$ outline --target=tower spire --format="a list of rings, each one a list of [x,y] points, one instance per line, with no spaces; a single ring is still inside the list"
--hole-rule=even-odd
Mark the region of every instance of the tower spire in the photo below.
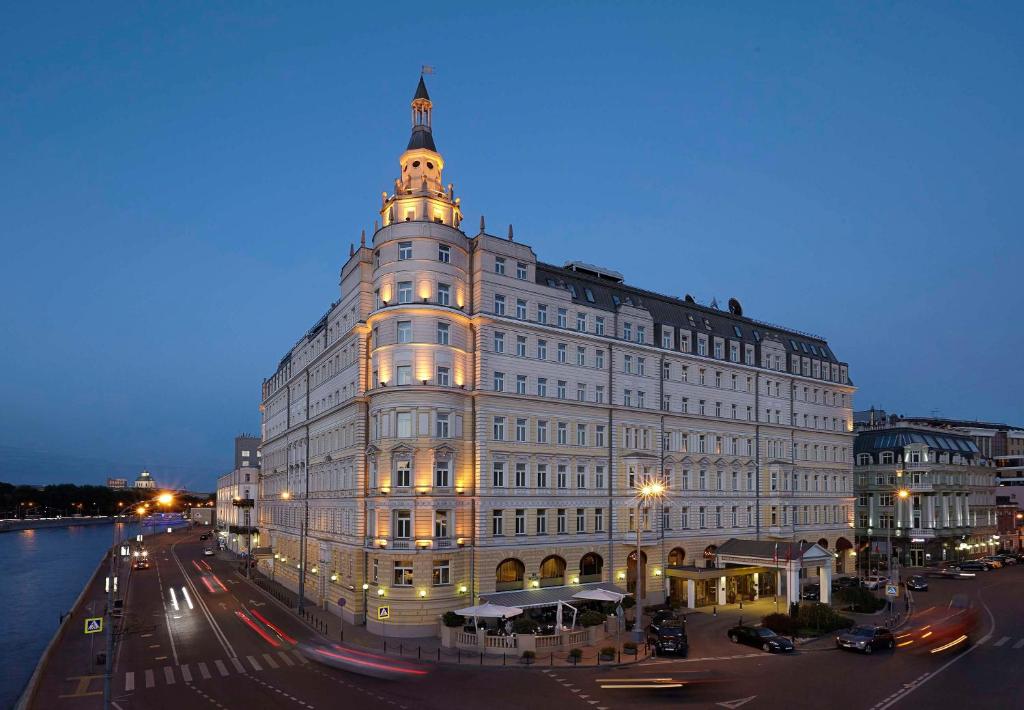
[[[412,134],[406,150],[425,149],[437,152],[432,136],[431,126],[432,116],[432,105],[422,74],[411,104],[412,126]]]

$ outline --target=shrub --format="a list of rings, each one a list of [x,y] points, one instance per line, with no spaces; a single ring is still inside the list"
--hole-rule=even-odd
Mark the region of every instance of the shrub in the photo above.
[[[518,634],[535,634],[539,627],[539,624],[531,618],[525,617],[518,617],[513,622],[513,631]]]
[[[886,602],[873,594],[871,591],[861,587],[841,589],[836,595],[843,606],[848,608],[852,611],[866,613],[871,613],[877,611],[885,606]]]
[[[536,654],[534,651],[528,650],[524,650],[521,655],[521,659],[523,663],[530,664],[535,660]]]
[[[582,649],[578,648],[574,648],[569,651],[568,656],[572,660],[577,661],[581,658],[583,653]]]
[[[637,651],[637,646],[636,642],[628,641],[624,642],[622,648],[623,652],[631,655],[635,655]]]
[[[606,617],[599,612],[589,610],[582,612],[579,616],[579,622],[582,627],[591,627],[601,625],[604,623]]]
[[[812,629],[818,631],[832,631],[852,627],[853,620],[842,616],[828,605],[819,603],[805,603],[800,606],[796,621],[799,628]]]
[[[786,635],[791,635],[795,633],[797,626],[795,622],[789,615],[780,613],[772,613],[762,618],[761,625],[779,634]]]
[[[600,656],[604,658],[614,658],[616,652],[616,648],[612,646],[606,646],[599,649]]]
[[[453,611],[446,611],[442,617],[442,623],[447,627],[454,628],[463,626],[465,622],[465,617],[456,613]]]

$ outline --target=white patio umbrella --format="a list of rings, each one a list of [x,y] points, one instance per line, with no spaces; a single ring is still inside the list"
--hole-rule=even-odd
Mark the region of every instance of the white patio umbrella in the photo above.
[[[573,595],[574,598],[607,602],[620,602],[625,595],[601,588],[594,588],[580,591]]]
[[[477,618],[507,618],[519,615],[523,613],[522,608],[502,606],[485,602],[485,603],[457,610],[456,613],[463,616],[470,616],[474,617],[474,628],[477,628]]]

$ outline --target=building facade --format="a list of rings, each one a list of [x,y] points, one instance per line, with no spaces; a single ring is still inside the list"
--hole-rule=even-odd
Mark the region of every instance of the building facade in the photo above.
[[[119,490],[126,489],[128,485],[127,479],[123,478],[108,478],[106,484],[109,489],[115,490]]]
[[[868,568],[884,567],[889,547],[902,565],[919,567],[928,564],[962,559],[991,553],[996,547],[995,469],[981,453],[973,438],[966,433],[892,418],[873,427],[867,425],[859,429],[855,443],[856,533],[859,547],[863,552],[861,564]]]
[[[260,437],[256,435],[243,433],[235,437],[234,442],[234,469],[249,468],[259,468],[261,460],[260,441]]]
[[[380,632],[380,607],[388,608],[387,635],[433,634],[440,613],[471,604],[485,593],[607,580],[641,592],[650,601],[687,595],[673,574],[714,563],[716,547],[733,538],[819,543],[847,563],[853,522],[852,386],[847,369],[821,338],[748,319],[734,300],[727,311],[629,286],[617,272],[576,262],[560,266],[540,262],[528,244],[486,232],[464,233],[460,199],[442,177],[445,162],[433,143],[431,103],[422,79],[412,103],[412,137],[399,159],[400,175],[380,203],[380,224],[370,239],[352,248],[340,275],[340,297],[302,336],[263,383],[259,527],[273,555],[259,562],[263,570],[294,589],[302,582],[308,599]],[[651,506],[637,506],[636,486],[663,478],[669,493]],[[642,552],[636,561],[638,525]]]
[[[242,467],[217,478],[215,517],[218,539],[226,548],[238,553],[246,552],[259,546],[259,537],[257,525],[258,513],[258,493],[260,469],[253,467]]]
[[[150,472],[143,470],[132,483],[132,487],[138,489],[155,489],[157,485]]]

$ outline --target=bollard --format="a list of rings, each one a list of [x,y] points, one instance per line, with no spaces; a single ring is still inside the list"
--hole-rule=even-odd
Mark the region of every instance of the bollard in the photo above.
[[[553,653],[552,653],[550,654],[549,655],[549,667],[553,667]]]
[[[717,617],[717,608],[715,605],[713,608],[713,616],[716,617]]]
[[[483,665],[484,653],[482,652],[480,652],[480,663],[481,667]]]
[[[620,663],[621,663],[621,648],[619,648],[617,654],[617,662]]]
[[[461,664],[461,649],[457,649],[457,663]]]
[[[385,655],[387,652],[387,643],[385,639],[383,642],[383,648]]]
[[[418,645],[417,650],[417,656],[418,660],[422,660],[422,647]]]
[[[399,655],[402,656],[403,654],[403,645],[404,644],[400,643],[399,650]]]
[[[501,665],[505,666],[506,664],[506,654],[507,653],[503,652],[503,664]]]
[[[437,651],[437,662],[440,662],[440,648],[438,648]]]

